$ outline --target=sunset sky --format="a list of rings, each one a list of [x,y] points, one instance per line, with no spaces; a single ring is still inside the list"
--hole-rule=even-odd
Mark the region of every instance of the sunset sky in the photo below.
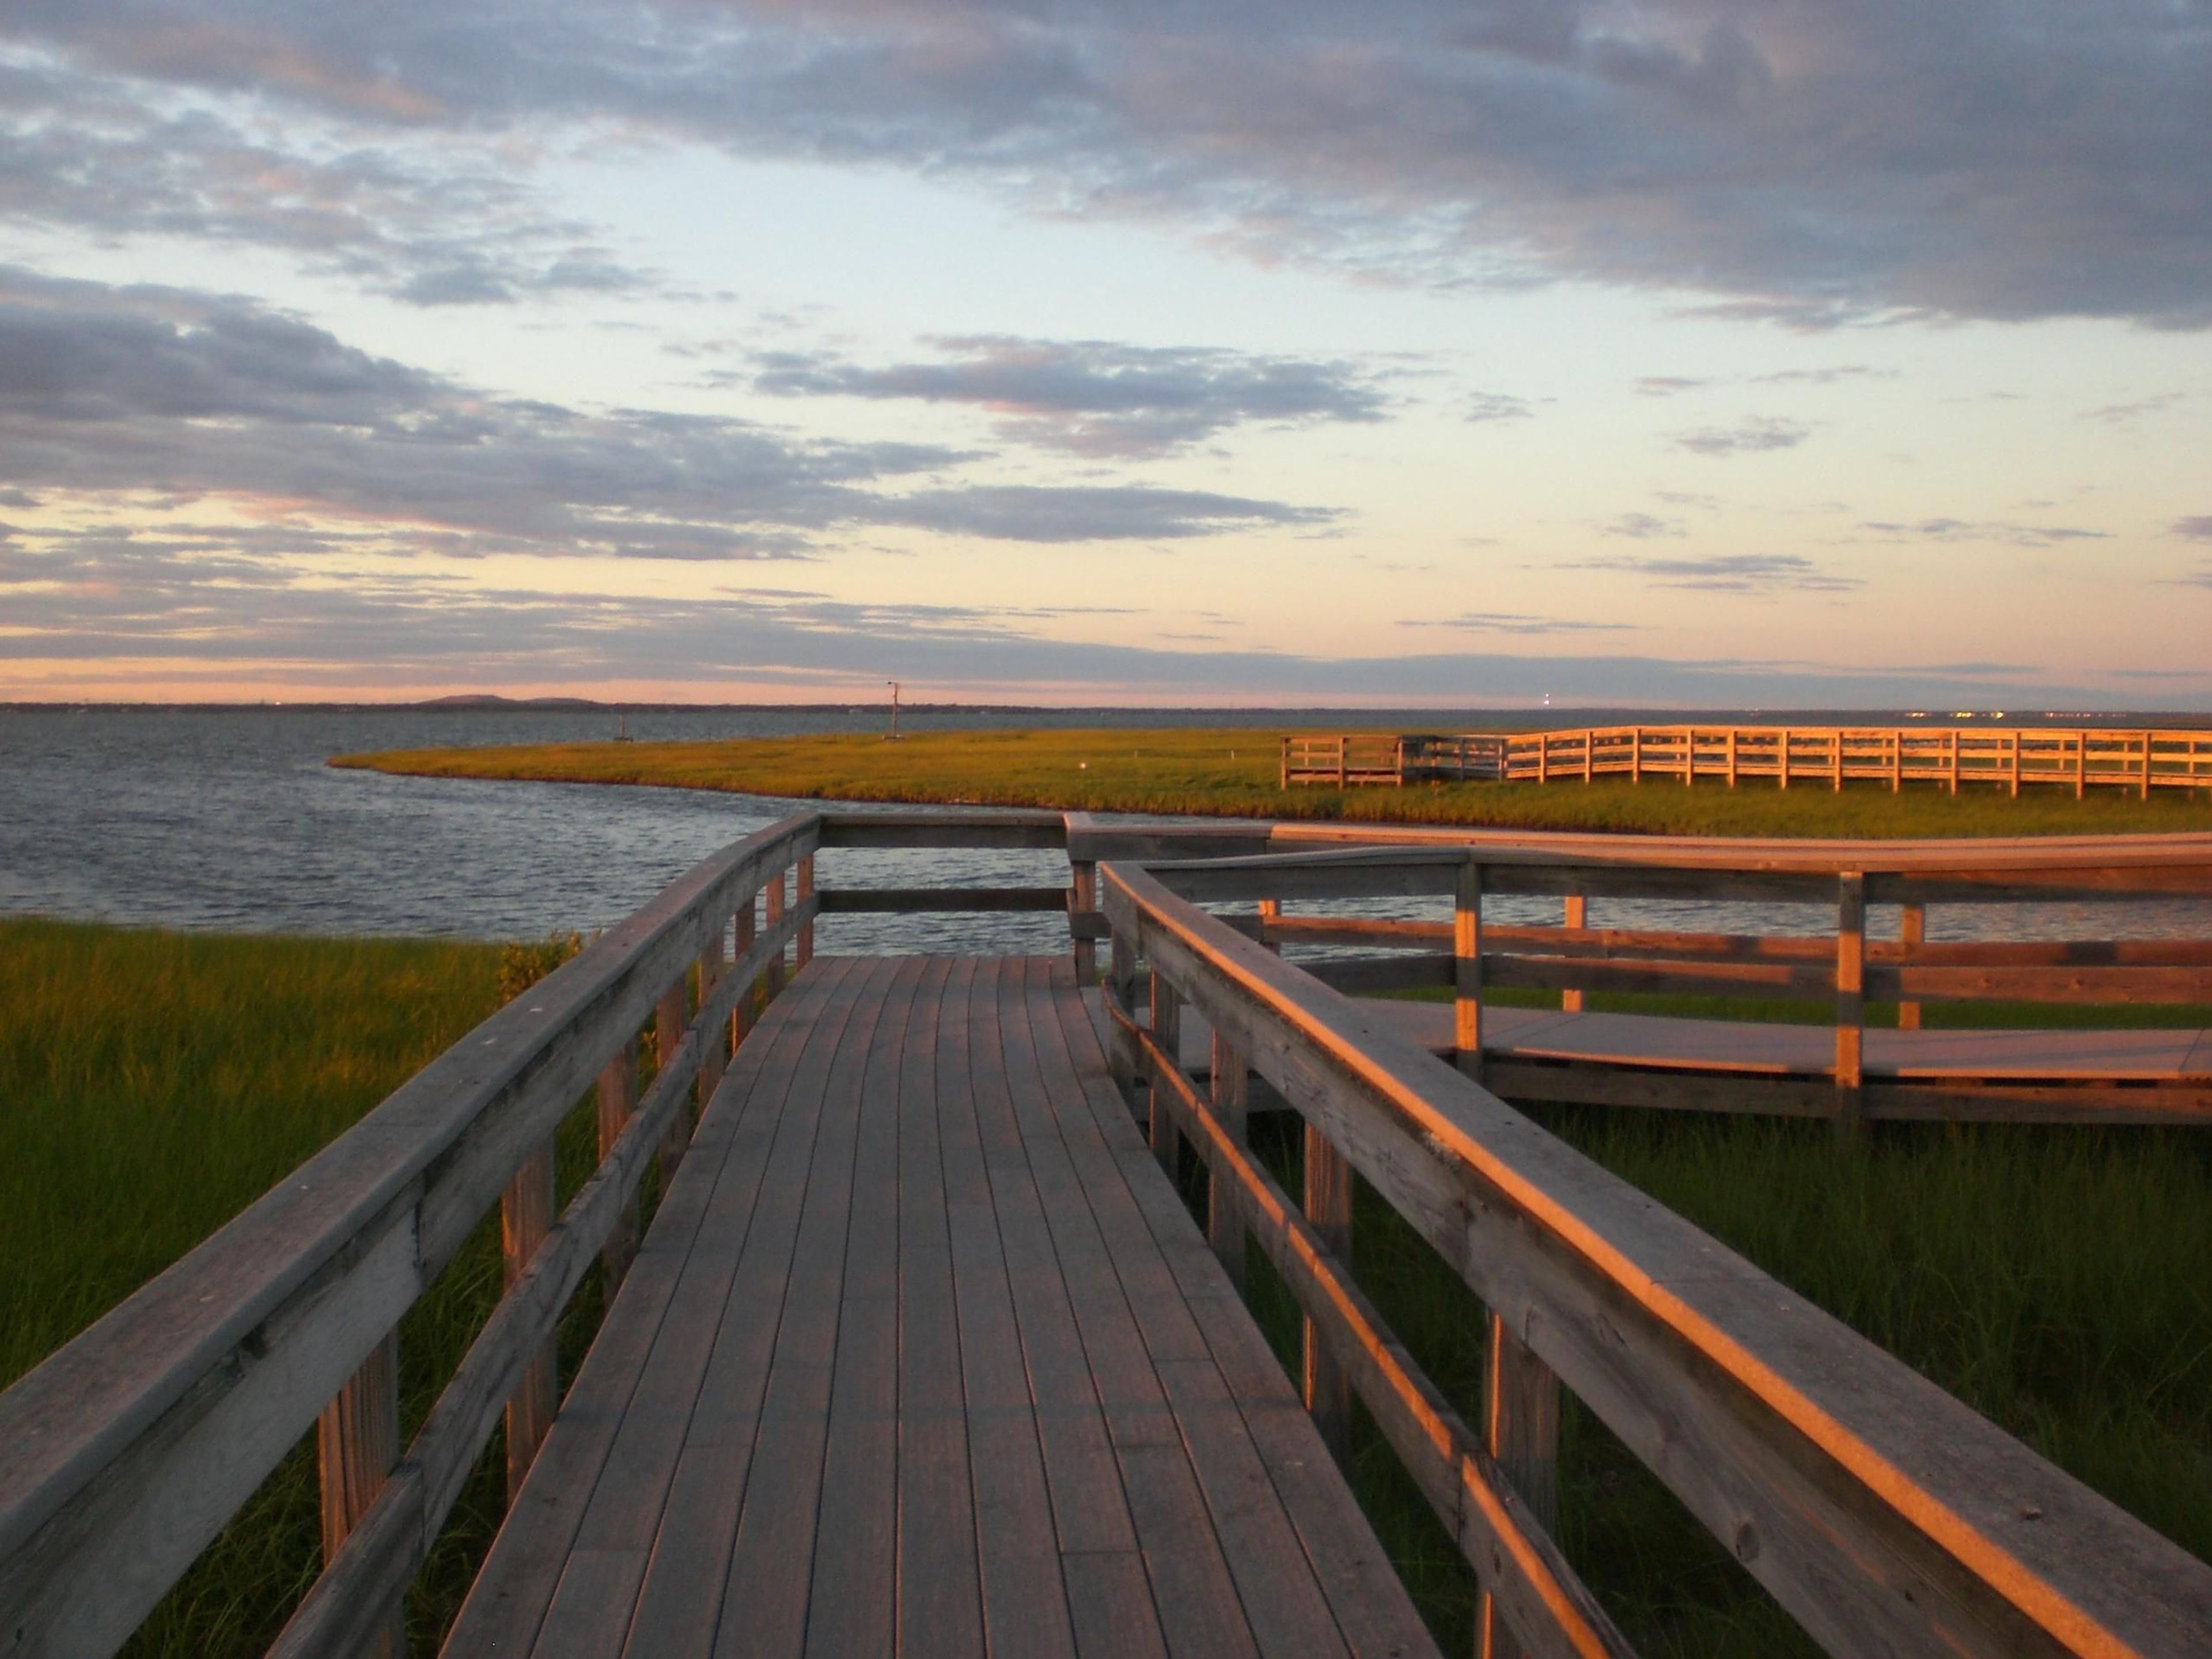
[[[0,14],[0,698],[379,698],[457,691],[796,702],[882,693],[1000,701],[2189,708],[2212,707],[2212,9],[2200,0],[1662,0],[1662,3],[908,0],[173,4],[14,0]]]

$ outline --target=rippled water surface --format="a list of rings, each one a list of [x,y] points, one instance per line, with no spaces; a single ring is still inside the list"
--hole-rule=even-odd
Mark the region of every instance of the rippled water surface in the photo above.
[[[608,738],[614,729],[608,712],[234,711],[0,713],[0,912],[210,930],[513,939],[609,926],[707,853],[787,813],[796,803],[760,797],[639,787],[406,778],[329,769],[329,755],[374,749]],[[2212,906],[2136,901],[2121,905],[1951,906],[1930,914],[1930,938],[2212,936]],[[819,926],[823,950],[1059,950],[1066,936],[1060,917],[949,915],[910,918],[828,917]],[[823,884],[1060,884],[1067,868],[1060,854],[830,850],[819,857]],[[881,710],[642,712],[629,718],[639,738],[696,738],[879,729]],[[1820,907],[1593,903],[1591,924],[1814,933],[1833,928]],[[1145,711],[1145,723],[1281,725],[1280,714]],[[1129,711],[1034,711],[1018,716],[1024,725],[1128,724]],[[1499,900],[1493,913],[1499,921],[1557,921],[1556,902]],[[1000,714],[910,716],[915,727],[1009,724]],[[1894,918],[1876,915],[1875,931],[1894,931]]]

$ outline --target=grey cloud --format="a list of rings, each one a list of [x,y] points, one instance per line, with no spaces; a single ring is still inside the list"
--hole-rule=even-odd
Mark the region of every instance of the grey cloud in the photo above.
[[[1822,592],[1851,592],[1863,586],[1863,580],[1825,571],[1803,556],[1794,555],[1749,554],[1686,557],[1608,558],[1582,561],[1563,568],[1617,571],[1641,575],[1660,586],[1717,592],[1760,593],[1784,590]]]
[[[1560,618],[1520,613],[1488,613],[1469,612],[1449,617],[1421,617],[1400,619],[1399,627],[1435,628],[1461,632],[1495,634],[1516,636],[1534,636],[1575,633],[1607,633],[1635,631],[1637,624],[1600,622],[1577,618]]]
[[[1817,368],[1778,371],[1752,377],[1753,384],[1799,384],[1824,386],[1854,380],[1895,378],[1894,371],[1881,370],[1862,363]]]
[[[968,404],[997,415],[1003,434],[1024,441],[1079,454],[1115,457],[1162,455],[1245,424],[1303,425],[1320,422],[1373,422],[1382,419],[1388,404],[1371,377],[1352,364],[1199,349],[1150,348],[1101,341],[1064,342],[986,337],[948,338],[935,343],[948,355],[939,361],[868,367],[827,353],[774,353],[759,356],[750,384],[758,391],[782,396],[837,396]]]
[[[1686,533],[1680,521],[1665,520],[1639,511],[1620,515],[1601,528],[1601,533],[1609,536],[1640,539],[1680,537]]]
[[[2160,412],[2183,400],[2183,393],[2167,392],[2127,402],[2104,405],[2084,412],[2079,418],[2115,425],[2127,425],[2146,416]]]
[[[1753,417],[1734,428],[1705,428],[1678,434],[1675,441],[1677,447],[1696,453],[1720,458],[1794,447],[1809,435],[1808,429],[1796,422],[1771,417]]]
[[[1469,399],[1463,412],[1466,421],[1477,423],[1527,419],[1534,416],[1535,405],[1530,400],[1512,395],[1492,392],[1475,392]]]
[[[1633,9],[1540,0],[1377,0],[1370,5],[1030,4],[1028,0],[638,7],[575,0],[486,12],[427,4],[300,8],[270,0],[208,0],[185,12],[149,0],[19,0],[9,16],[14,39],[70,66],[233,103],[266,102],[362,130],[479,134],[610,124],[761,155],[884,163],[988,178],[1042,210],[1163,218],[1260,253],[1455,283],[1592,279],[1716,295],[1711,312],[1807,327],[1911,316],[2119,316],[2175,327],[2212,324],[2212,193],[2203,190],[2203,153],[2212,120],[2212,40],[2197,6],[2163,0],[2003,0],[1939,9],[1895,0],[1658,0]]]
[[[657,279],[615,258],[583,224],[550,214],[496,149],[447,136],[432,149],[408,138],[363,144],[349,134],[295,121],[287,131],[160,97],[145,98],[143,83],[50,68],[17,74],[13,98],[0,99],[0,210],[16,224],[64,227],[110,237],[154,234],[276,248],[411,304],[486,304],[572,292],[605,293],[650,287]]]
[[[1968,521],[1941,516],[1912,522],[1863,520],[1859,527],[1893,541],[1994,541],[2022,547],[2045,547],[2080,541],[2110,538],[2112,532],[2078,526],[2026,525],[2003,521]]]
[[[597,412],[500,398],[345,345],[326,331],[245,301],[173,289],[62,282],[0,268],[0,486],[28,492],[131,495],[143,507],[176,507],[210,495],[275,505],[286,519],[335,518],[374,528],[384,550],[463,556],[507,552],[700,560],[803,557],[843,528],[894,526],[1037,542],[1201,536],[1261,525],[1311,530],[1335,520],[1333,509],[1133,484],[1008,487],[945,479],[971,455],[914,444],[805,441],[737,420],[633,409]]]
[[[1635,392],[1641,396],[1658,398],[1670,397],[1705,387],[1712,383],[1704,379],[1674,376],[1643,376],[1633,383]]]
[[[876,520],[957,534],[1047,543],[1129,539],[1179,539],[1266,526],[1311,531],[1327,528],[1342,516],[1337,509],[1309,507],[1206,492],[1135,486],[1048,486],[974,485],[878,499]]]
[[[2175,520],[2171,527],[2172,534],[2194,539],[2212,540],[2212,514],[2185,516]]]

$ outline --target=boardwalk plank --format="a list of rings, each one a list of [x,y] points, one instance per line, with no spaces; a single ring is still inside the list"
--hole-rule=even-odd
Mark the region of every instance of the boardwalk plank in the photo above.
[[[781,1319],[825,1103],[854,1093],[878,1017],[875,978],[856,963],[836,1004],[824,1008],[794,1074],[785,1116],[791,1121],[770,1164],[739,1276],[724,1306],[627,1650],[639,1659],[686,1659],[711,1653],[726,1573],[750,1479],[762,1406]]]
[[[962,1401],[965,1414],[985,1650],[994,1655],[1035,1656],[1035,1659],[1073,1659],[1075,1646],[1054,1529],[1050,1496],[992,1191],[976,1120],[977,1067],[996,1067],[994,1024],[986,1028],[988,1000],[996,991],[995,965],[968,960],[956,970],[955,989],[963,999],[962,1016],[943,1032],[939,1055],[939,1141],[945,1192],[950,1265],[957,1322]]]
[[[736,1137],[772,1121],[774,1107],[764,1103],[759,1120],[751,1115],[755,1091],[780,1106],[793,1062],[808,1042],[808,1025],[794,1018],[740,1052],[723,1085],[728,1107],[702,1129],[706,1148],[715,1149],[690,1182],[681,1182],[656,1217],[651,1249],[641,1255],[605,1317],[588,1358],[503,1527],[498,1547],[486,1561],[447,1640],[449,1653],[497,1656],[527,1653],[534,1644],[550,1595],[665,1311],[665,1295],[697,1233],[714,1188],[706,1166],[722,1160]],[[836,993],[846,975],[840,964],[793,989],[795,1013]]]
[[[1127,1118],[1069,971],[1044,959],[821,960],[777,1003],[726,1078],[447,1650],[601,1659],[603,1656],[994,1655],[1092,1659],[1428,1653],[1425,1635],[1400,1640],[1407,1610],[1366,1582],[1380,1554],[1235,1294]],[[1351,1615],[1373,1621],[1347,1642],[1338,1626]]]
[[[882,1067],[896,1065],[903,1013],[915,974],[910,962],[901,962],[884,986],[884,963],[872,964],[868,993],[883,1000],[876,1040],[869,1045],[861,1087],[826,1102],[815,1168],[808,1181],[798,1244],[757,1431],[756,1451],[737,1536],[714,1652],[763,1659],[798,1655],[804,1646],[811,1583],[811,1551],[799,1541],[815,1537],[828,1430],[858,1133],[864,1100],[884,1087]]]
[[[900,1462],[899,1285],[900,1224],[904,1207],[901,1152],[902,1124],[917,1050],[927,1048],[942,989],[942,963],[917,960],[902,976],[904,994],[885,1007],[865,1081],[858,1123],[831,1403],[814,1548],[806,1650],[820,1656],[890,1652],[893,1647]]]

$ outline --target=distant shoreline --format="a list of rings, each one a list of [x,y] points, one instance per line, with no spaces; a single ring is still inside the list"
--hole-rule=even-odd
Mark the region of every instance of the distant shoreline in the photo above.
[[[1300,820],[1327,820],[1639,835],[1929,839],[2067,834],[2212,832],[2212,801],[2204,792],[2179,792],[2144,801],[2111,792],[2078,799],[2057,791],[1943,793],[1917,787],[1901,793],[1855,784],[1844,790],[1656,782],[1414,784],[1401,787],[1279,787],[1273,730],[1232,726],[1062,727],[913,732],[894,744],[879,733],[824,733],[805,737],[424,748],[332,756],[330,766],[392,775],[473,780],[662,787],[783,799]]]

